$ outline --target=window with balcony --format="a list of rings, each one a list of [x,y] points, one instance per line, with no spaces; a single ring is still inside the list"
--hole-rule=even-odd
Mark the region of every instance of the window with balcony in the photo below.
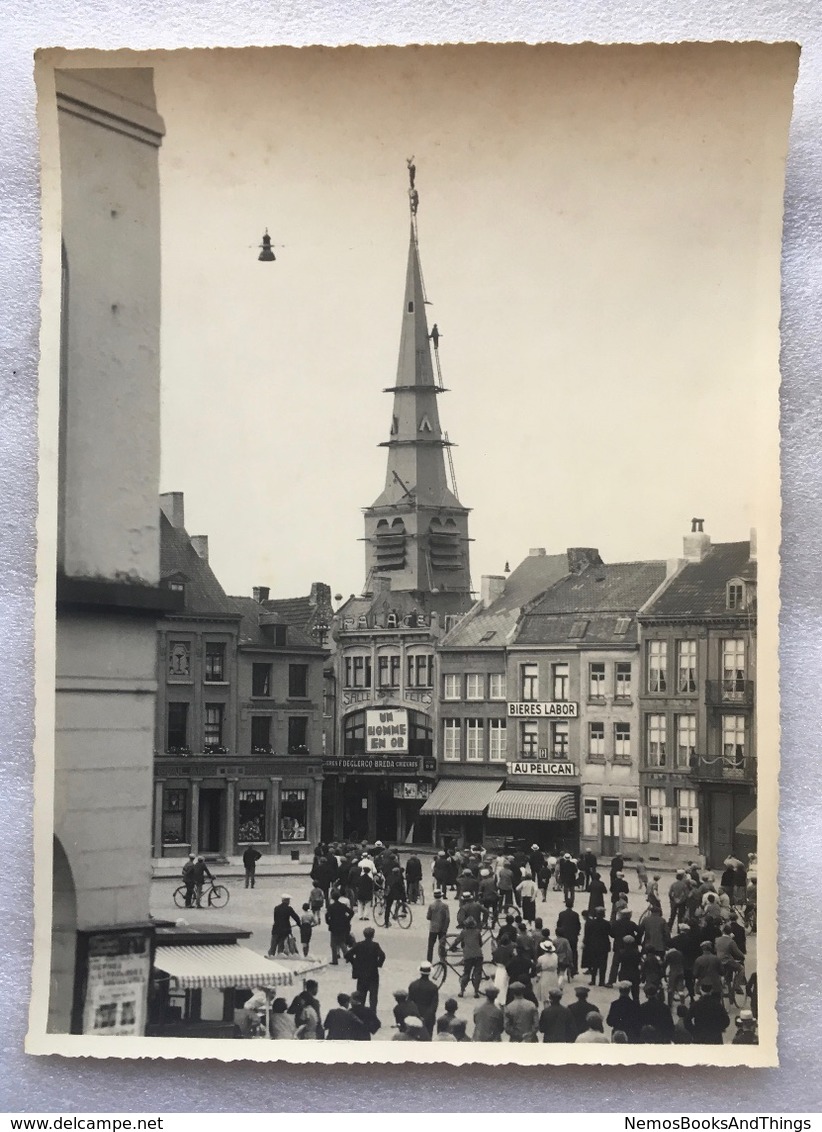
[[[679,640],[677,644],[677,692],[684,694],[694,693],[697,689],[696,672],[696,640]]]
[[[667,642],[654,640],[647,643],[648,681],[648,691],[652,693],[663,693],[667,691]]]
[[[345,688],[353,688],[370,689],[372,685],[371,657],[363,655],[345,656],[344,669]]]
[[[461,676],[458,674],[445,674],[443,677],[443,699],[453,701],[461,699]]]
[[[539,689],[538,666],[536,663],[526,663],[520,665],[520,692],[522,701],[537,701],[539,698]]]
[[[204,734],[204,752],[222,753],[224,749],[223,738],[225,708],[223,704],[205,704]]]
[[[378,687],[383,689],[398,688],[400,684],[401,658],[399,654],[378,655],[377,662],[377,679]]]
[[[272,693],[272,665],[269,663],[253,663],[252,668],[252,697],[270,697]]]
[[[722,699],[733,701],[743,701],[745,693],[745,677],[746,673],[745,656],[745,641],[740,638],[722,640]]]
[[[494,673],[489,676],[489,699],[494,700],[505,700],[507,696],[507,682],[505,673]]]
[[[451,720],[445,719],[443,725],[443,761],[459,762],[461,758],[461,720]]]
[[[679,844],[694,846],[698,846],[698,807],[696,791],[691,789],[678,789],[676,793],[677,807],[677,828]]]
[[[606,676],[605,663],[601,662],[598,662],[589,664],[589,699],[605,699],[605,680]]]
[[[466,700],[471,700],[476,701],[484,699],[484,676],[481,674],[470,673],[466,675]]]
[[[434,659],[432,654],[414,654],[407,657],[407,688],[431,688],[433,684],[433,667]]]
[[[251,716],[251,745],[252,753],[257,754],[266,754],[271,753],[271,725],[272,721],[271,716],[260,716]]]
[[[676,717],[676,766],[681,769],[688,769],[696,753],[696,714],[681,714]]]
[[[559,662],[552,665],[552,689],[554,701],[567,701],[569,697],[569,664],[566,662]]]
[[[658,843],[663,843],[667,833],[665,826],[666,812],[666,801],[664,789],[651,788],[647,790],[648,820],[648,826],[649,842]]]
[[[589,797],[583,799],[583,836],[587,838],[598,838],[598,803],[596,798]]]
[[[204,681],[220,683],[225,681],[225,644],[221,643],[208,642],[205,647]]]
[[[648,767],[657,768],[666,767],[667,755],[666,716],[661,714],[651,714],[647,716],[646,751],[646,762]]]
[[[628,722],[619,722],[614,724],[614,758],[616,762],[622,762],[629,763],[631,760],[631,724]]]
[[[289,664],[289,698],[308,698],[308,664]]]
[[[615,665],[615,698],[619,700],[630,700],[632,697],[632,666],[631,662],[617,662]]]
[[[466,719],[466,761],[480,762],[484,760],[484,721],[480,719]]]
[[[532,760],[538,757],[538,725],[536,721],[522,721],[520,724],[520,750],[522,758],[526,760]]]
[[[494,762],[505,762],[507,751],[507,725],[505,719],[491,719],[489,722],[489,761]]]
[[[189,745],[188,730],[189,706],[186,702],[169,702],[167,706],[166,739],[166,750],[170,753],[189,753],[190,749]]]
[[[725,766],[730,769],[743,770],[745,765],[746,744],[745,737],[745,717],[741,715],[723,715],[722,720],[722,730],[723,758]]]
[[[292,716],[288,718],[288,747],[289,753],[296,754],[303,754],[308,753],[307,738],[308,716]]]
[[[553,760],[560,761],[567,761],[569,754],[569,723],[565,721],[553,721],[551,724],[551,756]]]
[[[589,729],[588,752],[589,758],[594,761],[604,761],[605,751],[605,726],[604,722],[597,721],[589,723]]]

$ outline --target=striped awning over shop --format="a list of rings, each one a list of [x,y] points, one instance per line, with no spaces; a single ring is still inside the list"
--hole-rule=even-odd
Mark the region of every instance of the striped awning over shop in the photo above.
[[[496,795],[503,783],[502,779],[443,779],[438,783],[428,799],[421,808],[421,814],[438,815],[482,815],[492,798]]]
[[[304,975],[324,967],[325,963],[318,961],[281,962],[268,959],[238,944],[219,945],[157,946],[154,967],[168,974],[176,983],[178,988],[186,990],[209,987],[218,989],[278,986],[289,986]]]
[[[577,816],[574,795],[568,792],[545,790],[501,790],[492,800],[489,806],[487,815],[489,819],[511,819],[553,821],[571,821]]]

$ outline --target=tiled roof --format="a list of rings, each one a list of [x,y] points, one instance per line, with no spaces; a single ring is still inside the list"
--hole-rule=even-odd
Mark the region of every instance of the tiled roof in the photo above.
[[[269,608],[270,602],[263,606],[253,598],[245,597],[231,597],[231,601],[242,616],[239,641],[240,646],[260,648],[273,648],[272,638],[260,624],[260,614],[267,614],[268,624],[272,624]],[[319,644],[297,625],[289,625],[287,635],[287,647],[300,649],[305,648],[320,649]],[[281,619],[278,623],[285,624]]]
[[[311,621],[315,611],[311,604],[310,596],[285,599],[269,599],[264,604],[264,608],[268,611],[278,614],[285,624],[296,626],[304,629]]]
[[[579,574],[571,574],[554,584],[523,616],[516,637],[516,644],[576,643],[580,647],[587,648],[603,644],[635,644],[637,639],[636,613],[662,583],[666,572],[666,563],[659,561],[591,565]]]
[[[184,583],[184,614],[225,615],[237,617],[238,612],[220,584],[208,563],[200,557],[192,545],[188,533],[182,528],[175,528],[161,510],[160,515],[160,569],[161,581],[178,576]]]
[[[750,541],[722,543],[712,546],[701,562],[687,563],[643,614],[643,618],[702,616],[739,616],[741,620],[750,617],[751,609],[727,610],[726,585],[734,577],[752,583],[756,577],[756,563],[750,561]]]
[[[486,608],[482,603],[478,603],[440,642],[445,647],[471,648],[476,647],[500,648],[505,645],[508,635],[516,625],[522,607],[567,574],[568,570],[567,554],[554,555],[528,555],[508,577],[502,594]]]

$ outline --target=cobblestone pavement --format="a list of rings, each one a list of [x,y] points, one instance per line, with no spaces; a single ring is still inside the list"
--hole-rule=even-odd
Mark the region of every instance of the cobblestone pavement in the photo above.
[[[273,909],[283,893],[291,894],[292,904],[299,914],[312,884],[307,876],[258,877],[255,889],[245,889],[243,877],[219,876],[219,869],[213,868],[216,877],[230,889],[230,903],[223,909],[177,909],[173,902],[173,892],[180,882],[178,878],[155,879],[152,884],[151,913],[155,918],[184,919],[193,925],[226,925],[251,931],[251,937],[240,943],[263,955],[268,950]],[[426,910],[432,886],[428,882],[425,886],[426,903],[412,906],[413,923],[407,930],[394,925],[387,929],[378,921],[376,938],[387,955],[382,973],[377,1014],[383,1026],[373,1040],[390,1040],[395,1034],[393,1014],[393,990],[406,988],[418,974],[418,964],[426,958],[427,931]],[[355,990],[349,964],[342,962],[337,966],[328,966],[316,975],[323,1015],[336,1004],[336,994]],[[557,916],[563,906],[561,892],[549,891],[547,902],[537,904],[537,913],[554,934]],[[314,929],[309,956],[330,963],[329,934],[324,924]],[[588,1000],[606,1014],[616,994],[612,988],[591,987]],[[477,1004],[470,985],[464,999],[458,999],[457,1017],[467,1020],[469,1036],[473,1029],[472,1013]],[[445,998],[458,995],[458,976],[450,970],[440,993],[440,1014]],[[634,918],[640,915],[646,905],[634,882],[630,908]],[[573,986],[587,983],[587,976],[580,974],[565,992],[563,1001],[567,1004],[574,1000]],[[747,974],[755,970],[755,937],[749,937]],[[360,940],[365,924],[355,916],[351,926],[355,937]],[[577,911],[587,907],[588,895],[579,893],[576,903]],[[454,927],[457,904],[452,893],[449,902]],[[283,997],[292,997],[300,987],[298,981],[293,989],[285,988]],[[734,1025],[725,1036],[730,1041]]]

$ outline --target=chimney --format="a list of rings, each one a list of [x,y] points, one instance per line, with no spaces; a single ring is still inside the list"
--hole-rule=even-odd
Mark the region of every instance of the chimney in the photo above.
[[[757,532],[756,528],[750,528],[750,548],[749,559],[752,563],[757,561]]]
[[[325,605],[330,606],[331,602],[331,590],[328,584],[319,582],[315,582],[311,584],[310,597],[310,604],[312,608]]]
[[[691,521],[691,533],[685,536],[683,540],[683,555],[687,562],[701,562],[709,551],[711,543],[710,536],[703,531],[704,519],[694,517]]]
[[[189,537],[191,544],[198,555],[205,563],[208,563],[209,556],[208,535],[197,535]]]
[[[490,606],[495,600],[502,596],[506,582],[505,576],[487,575],[481,576],[481,601],[486,608]]]
[[[546,554],[546,549],[543,547],[538,547],[534,548],[529,548],[529,556],[540,557],[544,557]]]
[[[270,587],[266,586],[254,586],[252,593],[253,599],[259,603],[263,603],[269,600]]]
[[[160,495],[160,506],[163,513],[174,528],[180,529],[184,528],[184,492],[168,492]]]
[[[590,566],[599,566],[603,565],[599,552],[597,548],[583,547],[567,548],[566,553],[569,573],[574,574],[580,574]]]

